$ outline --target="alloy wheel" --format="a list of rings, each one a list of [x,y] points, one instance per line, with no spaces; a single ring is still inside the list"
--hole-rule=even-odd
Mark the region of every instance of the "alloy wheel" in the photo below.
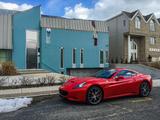
[[[140,95],[144,97],[148,96],[150,93],[150,88],[148,83],[147,82],[143,82],[140,87]]]
[[[100,103],[102,99],[103,95],[103,93],[101,89],[102,88],[96,87],[98,86],[94,86],[90,88],[87,94],[87,101],[90,105],[91,104],[95,105]]]

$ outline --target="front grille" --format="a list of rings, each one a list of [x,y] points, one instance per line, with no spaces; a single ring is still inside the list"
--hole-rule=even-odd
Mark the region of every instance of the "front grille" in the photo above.
[[[68,94],[68,92],[63,90],[59,90],[60,95],[65,96],[69,95]]]

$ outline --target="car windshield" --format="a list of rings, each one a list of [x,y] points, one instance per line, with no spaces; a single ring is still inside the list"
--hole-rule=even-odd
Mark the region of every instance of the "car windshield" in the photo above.
[[[100,78],[111,78],[114,74],[116,71],[115,69],[111,69],[109,70],[101,70],[94,74],[93,77]]]

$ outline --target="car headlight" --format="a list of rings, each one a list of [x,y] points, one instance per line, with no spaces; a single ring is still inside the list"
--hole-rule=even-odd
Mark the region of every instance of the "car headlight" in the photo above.
[[[82,82],[84,83],[81,83],[75,86],[74,89],[78,88],[82,88],[86,83],[87,82]]]

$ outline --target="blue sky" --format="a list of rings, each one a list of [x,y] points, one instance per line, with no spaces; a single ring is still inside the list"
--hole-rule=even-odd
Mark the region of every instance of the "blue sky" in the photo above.
[[[94,0],[0,0],[2,2],[15,3],[21,5],[19,4],[24,4],[24,3],[35,6],[40,5],[41,5],[41,8],[43,12],[43,14],[58,16],[63,16],[65,14],[64,11],[65,13],[64,8],[67,7],[73,7],[78,3],[83,3],[83,5],[90,8],[91,6],[92,8],[94,4]]]
[[[145,15],[152,13],[154,13],[157,17],[158,19],[160,16],[160,4],[159,0],[0,0],[0,8],[2,9],[21,10],[23,11],[24,10],[32,8],[34,6],[41,5],[42,14],[50,15],[55,16],[60,16],[70,18],[90,19],[103,20],[105,20],[118,14],[122,12],[120,11],[134,11],[138,9]]]

